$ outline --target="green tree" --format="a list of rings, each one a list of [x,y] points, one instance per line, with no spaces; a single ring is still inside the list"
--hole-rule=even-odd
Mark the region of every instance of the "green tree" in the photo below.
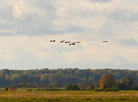
[[[123,80],[124,80],[124,84],[126,85],[128,89],[131,89],[134,83],[134,81],[133,77],[132,77],[128,75],[126,75]]]

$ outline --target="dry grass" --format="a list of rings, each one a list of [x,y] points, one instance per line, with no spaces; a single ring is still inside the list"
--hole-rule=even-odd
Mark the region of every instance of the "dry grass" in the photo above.
[[[90,102],[90,100],[97,100],[92,102],[98,102],[100,101],[107,102],[112,100],[114,102],[119,102],[125,100],[124,102],[130,102],[128,101],[132,102],[132,99],[134,99],[133,102],[136,102],[138,99],[138,91],[126,91],[110,92],[103,92],[87,91],[15,91],[11,92],[0,92],[0,99],[1,99],[5,98],[4,99],[8,98],[12,99],[12,100],[17,98],[19,99],[23,98],[22,99],[30,100],[34,99],[38,100],[43,99],[48,99],[52,101],[53,99],[53,102],[56,102],[57,100],[63,102],[66,100],[67,101],[71,100],[75,100],[79,102],[79,101],[84,100],[84,102]],[[4,101],[7,102],[11,102],[9,101]],[[19,102],[24,102],[22,101],[21,101]],[[34,102],[32,101],[31,101],[29,102]],[[116,100],[118,101],[115,101]]]
[[[108,97],[106,98],[111,97],[129,97],[133,98],[134,97],[138,97],[138,91],[127,91],[111,92],[102,92],[86,91],[14,91],[10,92],[0,92],[0,97],[46,97],[50,98],[55,97],[86,97],[90,98],[89,97],[91,98]]]

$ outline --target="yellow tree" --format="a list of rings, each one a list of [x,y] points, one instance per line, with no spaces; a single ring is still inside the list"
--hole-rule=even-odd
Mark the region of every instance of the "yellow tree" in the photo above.
[[[100,87],[101,89],[108,88],[112,88],[116,83],[113,75],[109,74],[105,74],[107,75],[103,75],[101,78],[100,83]]]

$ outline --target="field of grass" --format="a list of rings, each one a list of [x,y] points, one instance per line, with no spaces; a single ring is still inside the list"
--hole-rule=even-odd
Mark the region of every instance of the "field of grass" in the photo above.
[[[0,91],[0,102],[112,102],[138,102],[138,91],[126,91],[110,92],[106,92],[100,91],[102,92],[88,91],[12,91],[8,92],[4,91]]]

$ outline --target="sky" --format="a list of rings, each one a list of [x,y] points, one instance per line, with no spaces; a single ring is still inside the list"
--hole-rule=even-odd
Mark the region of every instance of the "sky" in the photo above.
[[[109,68],[118,69],[126,69],[137,70],[138,66],[138,4],[138,0],[74,0],[0,0],[0,69],[32,69],[39,68],[37,69],[46,68],[54,69],[57,68],[64,68],[99,69]],[[70,42],[81,41],[74,46],[70,46],[64,43],[60,43],[61,40],[72,41]],[[48,42],[52,39],[56,39],[55,43]],[[109,41],[106,44],[101,42],[105,40]]]

